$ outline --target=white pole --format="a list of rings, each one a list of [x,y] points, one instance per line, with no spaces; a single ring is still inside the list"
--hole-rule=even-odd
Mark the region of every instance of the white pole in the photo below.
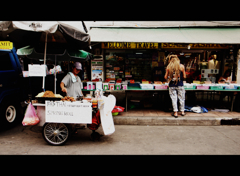
[[[44,57],[44,65],[46,65],[46,57],[47,43],[47,37],[48,33],[46,32],[45,44]],[[42,88],[45,93],[45,76],[43,76],[43,87]]]
[[[56,73],[56,58],[57,56],[55,54],[55,64],[54,69],[55,67],[54,76],[54,94],[56,94],[56,80],[57,82]]]

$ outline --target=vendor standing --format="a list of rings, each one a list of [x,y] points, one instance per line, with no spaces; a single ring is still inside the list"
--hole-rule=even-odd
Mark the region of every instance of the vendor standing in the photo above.
[[[70,72],[65,76],[60,84],[61,90],[64,92],[66,92],[67,96],[74,97],[76,99],[83,96],[82,90],[82,85],[80,77],[78,75],[79,73],[82,69],[82,64],[79,62],[75,62],[72,68],[72,72]]]

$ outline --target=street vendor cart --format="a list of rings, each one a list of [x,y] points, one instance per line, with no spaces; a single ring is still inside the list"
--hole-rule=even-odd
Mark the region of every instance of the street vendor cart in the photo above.
[[[104,135],[111,135],[115,131],[114,124],[111,111],[115,105],[116,99],[112,94],[107,97],[104,96],[96,98],[80,98],[76,100],[70,101],[66,101],[67,98],[73,100],[69,97],[60,98],[56,97],[37,97],[36,95],[37,102],[33,102],[33,106],[35,106],[37,110],[36,113],[39,119],[38,126],[42,126],[42,133],[43,137],[48,144],[55,145],[62,145],[66,143],[72,133],[76,131],[78,124],[87,124],[87,127],[92,131],[91,138],[93,141],[100,138],[100,134],[96,131],[99,127],[101,123],[102,125]]]
[[[62,145],[66,143],[72,133],[76,131],[78,124],[87,124],[87,127],[93,131],[91,135],[92,140],[99,139],[101,135],[97,132],[94,131],[98,129],[100,122],[100,114],[98,108],[92,108],[92,103],[89,101],[80,100],[71,102],[72,101],[62,101],[61,98],[45,97],[38,97],[38,103],[33,103],[33,106],[37,107],[37,115],[40,121],[37,125],[42,127],[42,133],[43,137],[48,144],[55,145]]]

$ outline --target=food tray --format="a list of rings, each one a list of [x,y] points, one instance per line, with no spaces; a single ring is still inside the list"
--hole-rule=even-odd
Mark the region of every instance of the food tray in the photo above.
[[[168,89],[168,86],[166,85],[162,85],[154,84],[155,89]]]

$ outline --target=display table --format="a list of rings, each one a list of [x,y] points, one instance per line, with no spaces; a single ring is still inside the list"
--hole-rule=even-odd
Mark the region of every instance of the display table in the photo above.
[[[128,92],[134,92],[149,91],[154,92],[169,91],[169,89],[142,89],[139,87],[132,86],[128,86],[128,89],[126,90],[102,90],[105,92],[110,92],[108,93],[115,92],[125,92],[125,101],[126,103],[125,110],[127,113],[127,99],[128,101],[127,96]],[[203,89],[189,88],[185,88],[186,91],[203,92],[211,92],[211,99],[212,97],[212,92],[232,92],[231,97],[231,111],[233,110],[233,106],[235,98],[235,97],[234,93],[236,92],[240,92],[240,89],[225,89],[221,90],[217,89],[218,90],[214,89]],[[94,90],[90,90],[82,89],[82,91],[95,91],[95,88]]]

